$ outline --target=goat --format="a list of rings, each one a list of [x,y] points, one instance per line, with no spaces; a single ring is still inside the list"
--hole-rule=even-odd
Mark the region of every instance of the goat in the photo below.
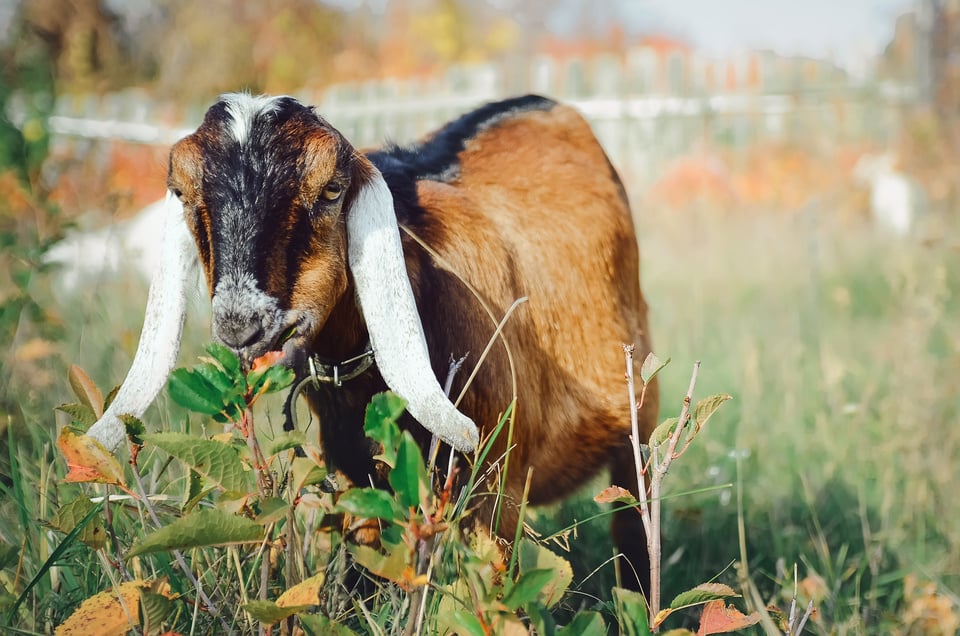
[[[308,389],[307,398],[320,423],[321,441],[327,461],[356,483],[382,482],[374,443],[363,435],[363,409],[375,393],[391,389],[409,401],[402,425],[426,448],[432,433],[461,453],[471,452],[513,399],[517,398],[511,465],[503,489],[506,501],[498,531],[501,537],[513,538],[528,467],[533,469],[528,501],[534,505],[557,501],[609,465],[613,482],[637,493],[621,343],[635,343],[640,361],[650,349],[646,304],[640,288],[638,244],[624,187],[586,121],[573,109],[539,96],[519,97],[479,107],[412,145],[360,152],[312,109],[291,98],[227,94],[209,109],[197,131],[176,143],[170,152],[165,257],[151,284],[141,340],[130,371],[110,408],[88,432],[113,451],[125,439],[118,414],[141,414],[163,386],[177,358],[188,274],[199,260],[212,298],[213,335],[248,361],[277,348],[300,378],[317,362],[338,368],[341,382]],[[439,387],[450,357],[482,352],[495,330],[496,321],[519,296],[530,299],[513,314],[456,408]],[[615,540],[643,587],[648,569],[643,529],[635,510],[617,512],[611,525]],[[644,440],[655,425],[658,397],[653,385],[639,417]],[[481,504],[476,523],[488,521],[494,504]],[[503,434],[487,457],[500,457],[507,449]],[[457,376],[454,391],[461,390],[466,373]]]

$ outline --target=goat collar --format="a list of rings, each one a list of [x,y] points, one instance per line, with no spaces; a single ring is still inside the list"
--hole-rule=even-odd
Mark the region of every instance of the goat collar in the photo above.
[[[308,359],[309,378],[317,389],[321,383],[330,383],[339,388],[343,382],[354,379],[369,369],[374,363],[374,352],[368,343],[363,353],[337,363],[324,362],[318,355],[311,355]]]

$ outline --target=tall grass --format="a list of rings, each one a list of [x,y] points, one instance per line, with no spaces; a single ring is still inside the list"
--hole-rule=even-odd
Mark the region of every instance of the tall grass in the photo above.
[[[701,223],[663,214],[642,220],[645,289],[651,300],[656,349],[680,361],[703,359],[702,392],[727,391],[736,397],[678,468],[672,486],[676,489],[740,480],[749,556],[760,587],[772,595],[794,563],[823,579],[815,591],[825,601],[822,617],[835,625],[864,618],[875,626],[884,611],[894,613],[904,573],[915,572],[955,593],[960,587],[960,527],[947,520],[960,518],[960,503],[952,492],[960,481],[957,374],[960,363],[960,266],[956,233],[924,241],[878,236],[868,228],[834,223],[835,210],[811,207],[796,215],[756,219],[703,219]],[[703,576],[735,559],[736,493],[721,492],[685,500],[667,533],[666,544],[686,551],[678,569],[685,576]],[[683,376],[668,373],[660,376],[665,397],[682,393]]]
[[[671,499],[666,508],[664,551],[665,598],[712,577],[737,582],[738,522],[743,522],[751,577],[763,599],[781,603],[793,592],[793,568],[796,563],[801,592],[818,603],[817,631],[840,633],[906,629],[903,580],[909,575],[935,584],[942,595],[960,595],[960,506],[954,490],[960,479],[960,390],[960,253],[957,235],[944,233],[933,241],[893,240],[861,227],[832,221],[832,209],[810,206],[798,214],[740,218],[649,210],[639,219],[645,292],[650,303],[655,350],[674,361],[661,375],[662,418],[678,414],[693,360],[704,362],[696,394],[731,393],[734,397],[670,473],[668,496],[725,484],[735,485]],[[77,490],[56,483],[64,468],[52,449],[56,425],[52,406],[70,400],[64,368],[59,388],[39,396],[26,431],[10,431],[10,476],[1,484],[0,527],[3,584],[33,576],[60,538],[38,524]],[[146,285],[128,281],[100,285],[95,292],[56,301],[65,318],[62,361],[82,364],[100,385],[120,383],[138,336]],[[614,573],[605,517],[578,527],[563,537],[575,567],[574,590],[563,602],[572,611],[608,599]],[[60,568],[38,584],[37,628],[63,614],[104,582],[92,569]],[[546,535],[597,512],[588,488],[581,499],[529,516],[531,527]],[[201,298],[185,338],[183,360],[195,359],[209,334]],[[163,400],[147,422],[176,430],[183,425],[183,414]]]

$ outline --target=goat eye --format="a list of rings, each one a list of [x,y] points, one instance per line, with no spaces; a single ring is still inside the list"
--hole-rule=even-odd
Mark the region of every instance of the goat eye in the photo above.
[[[333,202],[340,198],[343,192],[342,186],[336,183],[331,183],[326,186],[321,195],[323,199],[329,202]]]

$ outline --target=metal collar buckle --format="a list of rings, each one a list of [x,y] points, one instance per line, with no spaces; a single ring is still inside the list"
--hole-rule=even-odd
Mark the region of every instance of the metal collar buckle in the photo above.
[[[324,363],[315,355],[308,357],[309,376],[315,388],[319,388],[320,383],[330,383],[339,388],[344,381],[348,381],[359,376],[371,367],[374,363],[374,356],[373,351],[369,346],[363,353],[335,364]]]

